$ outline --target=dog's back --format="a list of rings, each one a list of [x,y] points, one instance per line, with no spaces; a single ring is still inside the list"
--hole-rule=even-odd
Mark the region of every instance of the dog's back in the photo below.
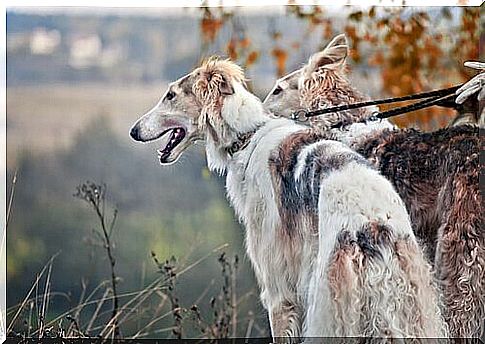
[[[414,236],[404,204],[389,182],[370,166],[367,160],[343,144],[335,141],[323,140],[311,129],[288,135],[269,159],[283,231],[291,233],[310,231],[315,233],[313,239],[319,241],[309,277],[305,308],[304,336],[328,336],[441,337],[447,334],[440,312],[438,293],[434,285],[430,267]],[[302,227],[302,223],[315,227],[309,230]]]

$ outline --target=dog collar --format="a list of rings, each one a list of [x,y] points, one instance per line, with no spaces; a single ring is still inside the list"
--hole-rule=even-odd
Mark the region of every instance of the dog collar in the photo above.
[[[250,141],[253,136],[259,128],[258,126],[257,128],[252,131],[240,134],[238,136],[236,141],[232,143],[232,145],[226,148],[226,151],[231,157],[236,153],[246,148]]]

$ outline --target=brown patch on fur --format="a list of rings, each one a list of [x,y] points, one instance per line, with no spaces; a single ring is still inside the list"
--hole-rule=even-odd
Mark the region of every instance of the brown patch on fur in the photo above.
[[[340,327],[334,330],[338,334],[359,333],[364,336],[391,336],[412,334],[416,336],[441,336],[447,333],[441,318],[436,288],[433,282],[431,268],[416,242],[410,237],[395,239],[391,228],[377,221],[367,223],[357,234],[356,240],[347,230],[340,233],[337,239],[337,243],[327,268],[327,275],[331,301],[334,309],[321,311],[333,312],[335,322]],[[390,296],[386,303],[380,304],[383,293]],[[396,333],[396,326],[401,329]]]
[[[284,139],[280,145],[276,157],[274,153],[270,159],[270,162],[278,163],[280,174],[293,168],[296,163],[297,156],[303,147],[318,141],[322,138],[319,133],[311,129],[303,130],[291,135]]]
[[[277,309],[273,310],[271,319],[273,334],[273,340],[277,343],[290,343],[294,342],[297,343],[301,342],[298,337],[300,336],[301,330],[301,324],[300,319],[303,312],[300,306],[294,302],[286,301]]]
[[[436,252],[435,265],[437,276],[444,294],[445,312],[451,331],[455,336],[462,337],[483,333],[484,329],[485,309],[485,229],[483,219],[484,210],[478,183],[477,183],[479,171],[471,168],[470,164],[464,164],[462,173],[448,180],[445,191],[440,194],[439,205],[439,211],[443,213],[444,222],[439,230],[439,240]]]
[[[428,133],[424,133],[411,129],[378,131],[354,143],[352,147],[375,165],[378,169],[394,186],[405,203],[416,235],[426,248],[428,258],[433,261],[444,292],[446,311],[446,319],[450,326],[450,334],[454,336],[479,337],[483,332],[485,313],[485,245],[484,212],[480,191],[478,187],[480,166],[478,156],[480,149],[479,128],[463,125]],[[367,99],[351,86],[341,68],[319,68],[313,73],[301,73],[305,80],[300,80],[299,88],[301,105],[311,109],[332,105],[347,104]],[[314,117],[310,122],[315,128],[326,129],[337,123],[352,123],[368,118],[372,111],[366,108]]]
[[[415,292],[415,298],[411,301],[415,311],[411,310],[414,315],[414,320],[413,325],[417,328],[434,328],[445,333],[449,331],[441,325],[435,322],[434,315],[441,314],[441,309],[437,306],[441,305],[440,300],[436,291],[438,289],[432,277],[431,266],[426,259],[417,243],[409,238],[404,238],[396,241],[394,245],[394,250],[400,267],[407,278],[412,288]],[[436,305],[437,309],[430,309],[429,305]]]
[[[347,331],[345,327],[353,328],[354,324],[359,322],[359,310],[361,303],[358,293],[362,285],[362,279],[359,272],[363,271],[364,262],[365,258],[363,253],[355,240],[351,238],[351,234],[347,231],[343,231],[338,237],[336,247],[331,260],[328,265],[327,271],[327,275],[330,292],[335,309],[321,311],[335,312],[334,319],[338,319],[338,323],[343,327],[335,330],[335,334],[341,334],[352,333],[351,331]]]
[[[439,197],[440,192],[445,197],[452,198],[452,190],[446,190],[447,178],[453,178],[464,171],[464,164],[472,171],[478,169],[478,129],[470,127],[457,127],[450,129],[445,129],[432,133],[423,133],[413,129],[399,130],[387,130],[375,133],[354,144],[352,148],[367,158],[394,186],[405,203],[415,229],[416,236],[425,244],[430,258],[434,258],[437,235],[437,231],[442,221],[442,211],[438,211]],[[478,178],[471,183],[478,184]]]
[[[299,152],[306,146],[321,139],[320,135],[316,131],[309,129],[310,130],[301,131],[291,135],[284,139],[277,150],[273,152],[269,159],[269,167],[271,174],[275,192],[278,196],[276,197],[281,223],[281,234],[292,237],[298,230],[297,226],[302,223],[302,216],[307,216],[312,223],[318,219],[310,215],[307,209],[304,209],[304,205],[297,203],[300,199],[296,192],[294,185],[294,170],[296,166]],[[319,226],[312,226],[313,229]]]
[[[390,180],[405,203],[415,230],[415,234],[425,245],[428,257],[433,261],[444,295],[445,317],[450,327],[450,335],[461,337],[479,336],[483,331],[485,312],[485,243],[484,212],[479,185],[479,172],[482,168],[479,163],[480,138],[478,128],[470,126],[459,126],[430,133],[423,133],[412,129],[400,130],[388,130],[376,133],[355,144],[353,148],[373,162],[383,175]]]
[[[379,245],[386,246],[390,245],[392,241],[392,230],[387,226],[378,221],[372,221],[363,229],[369,232],[375,244]]]

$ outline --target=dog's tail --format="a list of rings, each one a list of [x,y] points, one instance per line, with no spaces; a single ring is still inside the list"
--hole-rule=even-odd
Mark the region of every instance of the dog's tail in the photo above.
[[[334,198],[331,205],[320,201],[319,240],[319,251],[310,285],[305,326],[305,336],[334,336],[343,337],[354,336],[377,337],[419,337],[435,338],[447,336],[447,328],[441,314],[439,293],[434,281],[431,268],[413,234],[402,202],[389,199],[379,201],[389,201],[393,206],[386,206],[390,214],[381,216],[381,210],[377,209],[375,220],[361,212],[354,212],[349,217],[349,208],[346,213],[338,211],[339,200]],[[373,203],[372,208],[377,204],[368,199],[366,204]],[[346,198],[348,204],[350,199],[348,194]]]

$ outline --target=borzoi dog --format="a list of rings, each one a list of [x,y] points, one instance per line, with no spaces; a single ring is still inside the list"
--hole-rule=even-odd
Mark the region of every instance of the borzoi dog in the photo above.
[[[438,293],[433,283],[431,269],[414,236],[404,204],[389,182],[370,166],[366,160],[340,142],[320,139],[316,132],[290,120],[273,118],[266,113],[260,100],[246,89],[242,70],[230,61],[211,59],[191,73],[172,83],[158,104],[136,122],[131,131],[132,139],[145,142],[169,135],[168,143],[159,151],[161,165],[174,163],[185,149],[198,139],[204,138],[208,165],[211,171],[226,172],[227,193],[233,207],[246,228],[246,247],[260,286],[262,303],[268,311],[274,338],[308,336],[440,337],[447,334],[446,324],[441,318]]]
[[[412,129],[398,129],[387,120],[375,121],[370,119],[376,108],[363,108],[315,117],[310,120],[311,127],[320,129],[323,137],[335,139],[344,143],[368,159],[394,186],[406,205],[417,237],[425,244],[429,258],[434,261],[434,265],[444,296],[444,315],[450,327],[450,335],[457,337],[478,337],[483,331],[485,312],[485,244],[484,213],[479,186],[479,154],[480,140],[478,128],[470,125],[458,126],[429,133],[425,133]],[[277,116],[290,117],[293,112],[300,109],[313,109],[362,101],[368,99],[349,84],[344,71],[348,47],[344,35],[339,35],[322,51],[313,55],[307,65],[279,80],[264,102],[266,108]],[[352,124],[340,129],[329,129],[335,124]]]

